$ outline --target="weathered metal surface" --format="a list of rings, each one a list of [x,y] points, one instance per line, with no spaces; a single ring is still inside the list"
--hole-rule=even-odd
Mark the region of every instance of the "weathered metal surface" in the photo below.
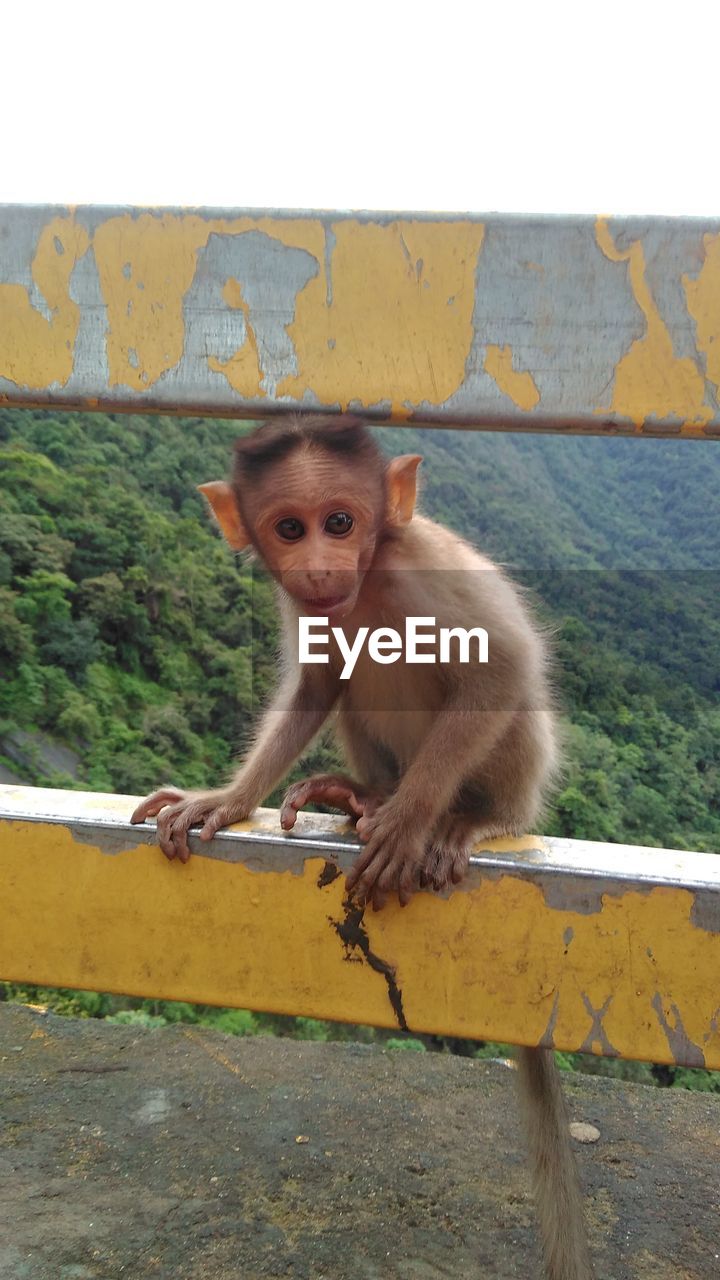
[[[195,836],[190,864],[169,863],[152,844],[153,829],[129,826],[134,798],[0,786],[0,978],[243,1007],[467,1037],[546,1045],[610,1056],[720,1068],[720,860],[710,855],[526,837],[479,848],[468,882],[446,898],[420,893],[404,911],[392,903],[381,914],[362,913],[345,902],[343,876],[356,848],[338,820],[305,814],[297,838],[280,834],[276,815],[266,810],[204,847]]]
[[[252,417],[294,407],[332,411],[348,408],[380,420],[497,428],[712,436],[720,434],[720,220],[651,218],[558,218],[384,214],[0,206],[0,403],[166,411]]]

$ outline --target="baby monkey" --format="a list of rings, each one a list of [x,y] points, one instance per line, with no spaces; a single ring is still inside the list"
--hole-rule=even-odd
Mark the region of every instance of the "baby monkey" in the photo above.
[[[143,800],[132,816],[133,823],[157,816],[158,843],[168,857],[189,860],[189,828],[201,825],[200,838],[208,842],[220,828],[248,817],[277,784],[331,716],[350,773],[313,776],[289,788],[280,813],[286,831],[306,804],[321,802],[351,815],[364,848],[347,877],[347,891],[378,911],[393,895],[405,906],[419,888],[447,889],[463,879],[475,841],[526,832],[537,820],[557,763],[556,734],[546,668],[546,644],[520,593],[499,568],[458,535],[415,512],[418,455],[386,459],[361,421],[345,417],[288,416],[269,422],[236,442],[232,478],[200,486],[231,549],[253,549],[275,580],[283,631],[281,680],[249,754],[231,782],[220,790],[192,794],[164,787]],[[549,1280],[585,1280],[592,1275],[585,1248],[580,1197],[554,1063],[545,1050],[522,1050],[519,1063],[530,1114],[538,1199]],[[408,617],[452,631],[482,628],[487,634],[487,661],[480,662],[457,641],[444,656],[430,642],[414,660],[394,650],[393,636],[404,633]],[[327,620],[326,662],[299,662],[299,618]],[[331,628],[341,628],[348,646],[380,627],[374,654],[363,644],[349,678],[343,679],[344,660]]]
[[[283,674],[275,697],[260,726],[255,744],[232,782],[221,790],[188,794],[165,787],[146,799],[132,817],[137,822],[158,815],[158,842],[169,858],[189,859],[188,830],[202,823],[201,839],[210,840],[221,827],[246,818],[278,783],[331,715],[352,776],[318,775],[290,788],[282,807],[282,826],[292,828],[297,810],[314,801],[342,809],[353,817],[365,849],[348,876],[347,889],[379,909],[393,893],[404,906],[421,885],[441,890],[462,880],[474,841],[523,832],[536,821],[556,760],[553,720],[545,670],[545,645],[517,590],[494,564],[454,533],[415,512],[417,455],[386,460],[361,422],[346,418],[290,417],[269,422],[236,442],[232,480],[200,486],[229,544],[236,551],[253,548],[275,579],[283,626]],[[404,632],[406,617],[417,617],[445,628],[484,628],[488,636],[488,662],[461,661],[460,643],[450,645],[450,662],[440,663],[432,646],[425,646],[418,662],[375,660],[364,646],[348,680],[340,679],[345,662],[331,637],[327,663],[298,663],[298,621],[301,616],[327,619],[329,629],[340,626],[351,645],[362,627]]]

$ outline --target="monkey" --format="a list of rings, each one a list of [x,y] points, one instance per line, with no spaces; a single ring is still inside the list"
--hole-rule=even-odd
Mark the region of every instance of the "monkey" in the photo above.
[[[188,829],[200,825],[200,840],[210,841],[219,829],[246,818],[276,786],[326,723],[332,722],[350,772],[312,776],[289,787],[280,810],[281,826],[291,831],[299,811],[312,802],[342,810],[353,820],[363,848],[346,878],[347,894],[379,911],[393,895],[404,908],[419,889],[446,891],[463,880],[475,841],[522,834],[537,821],[558,768],[559,755],[546,640],[521,591],[501,569],[465,539],[416,511],[418,454],[386,459],[360,418],[299,415],[277,417],[236,441],[231,479],[199,486],[231,549],[255,554],[274,580],[283,633],[280,682],[245,761],[225,788],[198,794],[163,786],[140,803],[131,817],[133,824],[157,816],[157,840],[166,857],[189,860]],[[520,1048],[519,1075],[525,1100],[547,1280],[592,1280],[580,1191],[559,1078],[551,1050]],[[488,637],[487,662],[462,661],[459,642],[441,664],[431,638],[415,656],[397,654],[395,637],[409,618],[455,630],[479,627]],[[328,627],[326,653],[300,663],[300,618]],[[357,654],[349,679],[335,632],[338,628]],[[357,642],[378,627],[375,655]]]

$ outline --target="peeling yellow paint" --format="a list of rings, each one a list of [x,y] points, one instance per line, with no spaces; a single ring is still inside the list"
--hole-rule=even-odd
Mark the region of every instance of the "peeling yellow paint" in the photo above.
[[[57,823],[4,822],[0,844],[0,977],[46,984],[213,1003],[387,1026],[397,1025],[384,975],[365,963],[359,948],[345,947],[334,926],[345,921],[343,877],[318,887],[324,859],[308,859],[299,870],[259,870],[198,855],[186,866],[168,862],[154,847],[141,845],[111,856]],[[720,1069],[720,1043],[714,975],[720,967],[720,935],[696,927],[692,920],[693,894],[687,890],[663,888],[605,894],[601,909],[585,912],[549,906],[539,885],[519,875],[486,876],[473,871],[468,888],[445,899],[420,893],[404,911],[394,904],[364,920],[370,952],[393,969],[408,1026],[414,1030],[536,1044],[551,1030],[556,1048],[578,1049],[594,1034],[593,1048],[601,1050],[591,1011],[605,1008],[601,1024],[605,1044],[624,1057],[673,1062],[672,1033],[683,1035],[704,1054],[706,1065]],[[662,1017],[652,1007],[659,997]]]
[[[513,366],[513,355],[509,345],[503,346],[491,345],[487,347],[484,365],[485,371],[493,378],[500,390],[512,400],[519,409],[530,411],[540,402],[540,394],[530,372],[516,370]]]
[[[323,403],[339,403],[344,410],[353,399],[368,407],[389,400],[394,418],[407,417],[407,405],[426,401],[439,406],[463,384],[466,360],[472,345],[476,263],[484,240],[484,225],[473,222],[432,222],[401,220],[383,226],[350,219],[333,223],[334,245],[331,256],[330,298],[324,267],[297,296],[295,321],[287,328],[297,353],[298,373],[282,382],[277,393],[300,399],[309,388]],[[452,308],[447,305],[448,296],[456,299]]]
[[[196,271],[198,249],[206,243],[211,230],[211,224],[200,216],[144,213],[136,217],[128,214],[106,219],[96,230],[93,243],[100,284],[108,313],[107,354],[110,386],[123,384],[137,391],[148,390],[166,372],[180,361],[184,346],[183,298],[191,285]]]
[[[243,312],[244,332],[234,352],[215,344],[213,323],[205,329],[201,306],[194,314],[195,360],[203,339],[208,370],[225,378],[229,391],[223,402],[229,411],[247,401],[288,399],[325,406],[389,407],[388,416],[399,422],[411,419],[422,404],[442,409],[463,384],[473,346],[477,264],[484,247],[485,225],[470,219],[432,221],[408,216],[389,222],[364,218],[221,216],[159,210],[113,213],[98,222],[92,236],[77,220],[89,212],[50,218],[39,233],[30,266],[42,303],[33,306],[34,291],[21,284],[0,284],[0,375],[23,390],[0,397],[4,403],[44,401],[72,377],[82,316],[80,305],[70,297],[71,274],[80,257],[92,250],[107,316],[107,332],[97,325],[82,333],[84,379],[89,359],[107,357],[108,379],[100,401],[127,406],[126,387],[151,407],[180,412],[205,390],[192,385],[181,364],[187,339],[187,297],[198,277],[198,266],[211,238],[251,235],[308,255],[306,282],[293,296],[290,272],[282,304],[295,359],[287,376],[267,361],[262,311],[228,254],[226,278],[206,283],[221,290],[226,307]],[[617,429],[655,430],[652,419],[676,420],[685,435],[703,435],[718,414],[706,400],[711,382],[720,389],[720,234],[705,236],[706,258],[696,279],[682,279],[709,381],[695,359],[676,357],[670,334],[648,286],[643,245],[639,239],[622,251],[602,217],[596,227],[597,244],[610,261],[626,265],[633,296],[644,315],[645,330],[616,365],[610,406],[576,406],[581,418],[575,429],[593,428],[587,417],[614,414]],[[528,414],[541,402],[533,371],[514,368],[511,344],[489,345],[484,367],[510,402],[508,413]],[[171,371],[181,369],[176,404],[166,388],[149,395]],[[545,271],[541,262],[520,258],[516,265],[528,276]],[[76,402],[87,408],[99,401],[91,385]],[[564,316],[550,314],[537,324],[561,323]],[[558,353],[546,348],[550,364]]]
[[[72,272],[80,258],[87,252],[90,242],[87,232],[71,218],[53,218],[41,231],[32,264],[32,277],[51,314],[49,320],[32,304],[29,291],[24,285],[0,283],[0,374],[21,387],[48,387],[54,383],[65,384],[72,375],[75,343],[80,323],[80,306],[70,298],[69,284]]]
[[[246,339],[244,345],[237,350],[234,355],[224,362],[213,356],[208,357],[208,365],[211,370],[224,374],[233,389],[248,399],[257,398],[264,395],[261,385],[262,375],[256,336],[251,322],[249,307],[242,294],[241,286],[237,280],[229,279],[223,290],[223,297],[228,306],[241,311],[245,319],[246,329]]]
[[[212,234],[237,236],[251,231],[260,232],[289,247],[305,249],[317,259],[323,252],[324,239],[321,224],[310,219],[232,218],[206,218],[192,214],[126,214],[110,218],[98,226],[93,242],[100,283],[108,314],[107,353],[110,385],[124,384],[136,391],[147,391],[182,359],[185,340],[183,301],[196,275],[198,252],[205,246]],[[208,366],[224,374],[233,388],[252,397],[259,395],[260,367],[254,326],[242,294],[242,281],[228,280],[223,288],[226,303],[243,311],[247,325],[246,343],[225,363],[209,353]]]
[[[706,357],[707,376],[720,391],[720,234],[706,234],[704,238],[705,260],[697,278],[683,277],[683,283],[686,293],[688,309],[696,323],[697,345]]]
[[[405,256],[400,284],[406,288],[399,305],[391,297],[392,278],[382,279],[386,257],[377,267],[382,287],[380,297],[373,297],[366,271],[345,254],[333,255],[332,303],[328,305],[329,284],[325,267],[325,229],[315,219],[207,218],[192,214],[126,214],[108,219],[97,228],[93,243],[102,292],[108,311],[107,353],[110,385],[124,384],[136,391],[148,390],[182,359],[185,337],[183,300],[195,277],[198,254],[213,234],[234,236],[256,231],[291,248],[307,251],[318,269],[297,300],[296,320],[288,329],[298,343],[298,374],[279,391],[302,399],[307,390],[323,399],[327,379],[344,376],[351,361],[347,345],[360,366],[353,389],[361,403],[369,404],[387,396],[389,387],[403,386],[403,399],[413,400],[434,389],[432,366],[434,344],[429,340],[439,308],[437,289],[423,308],[422,334],[427,340],[427,367],[417,395],[396,380],[392,332],[383,343],[382,315],[397,316],[397,324],[413,326],[413,308],[408,302]],[[234,390],[253,399],[260,395],[262,377],[255,325],[242,291],[243,281],[228,280],[222,293],[228,305],[243,311],[247,326],[246,342],[226,362],[209,353],[208,367],[224,375]],[[449,224],[418,224],[430,233],[413,241],[419,256],[434,251],[432,231],[445,233],[435,238],[442,253],[438,262],[428,264],[422,284],[448,279],[454,292],[460,292],[466,258]],[[441,345],[452,353],[454,374],[441,376],[442,398],[456,389],[463,377],[465,356],[454,347],[464,322],[469,327],[474,297],[474,275],[467,282],[465,307],[457,307],[444,324],[451,331]],[[382,397],[371,384],[378,354],[382,355]],[[389,244],[386,228],[360,226],[360,233],[379,232],[382,247]],[[482,228],[468,224],[478,245],[482,242]],[[407,361],[409,341],[407,326],[401,352]],[[327,347],[336,325],[339,333],[333,351]],[[408,416],[398,404],[398,417]],[[472,337],[468,330],[464,350]]]
[[[645,318],[647,331],[643,337],[635,340],[616,366],[611,409],[620,415],[629,418],[639,430],[650,416],[676,417],[688,425],[702,426],[712,418],[712,409],[704,403],[706,391],[703,375],[690,357],[680,358],[675,356],[671,337],[661,316],[646,280],[646,266],[642,241],[634,240],[626,251],[617,249],[605,217],[596,221],[596,237],[599,248],[611,262],[627,262],[632,293]],[[601,407],[597,412],[607,412],[607,408]]]

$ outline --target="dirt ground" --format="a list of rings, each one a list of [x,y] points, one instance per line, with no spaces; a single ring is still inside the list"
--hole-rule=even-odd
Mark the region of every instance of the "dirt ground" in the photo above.
[[[513,1072],[505,1066],[431,1054],[388,1052],[375,1047],[306,1043],[270,1038],[237,1039],[185,1026],[157,1031],[66,1019],[6,1004],[0,1007],[0,1275],[3,1280],[247,1280],[274,1275],[303,1280],[434,1280],[442,1277],[540,1280]],[[599,1280],[694,1280],[720,1276],[720,1098],[574,1076],[566,1079],[572,1117],[598,1126],[600,1141],[578,1147]]]

